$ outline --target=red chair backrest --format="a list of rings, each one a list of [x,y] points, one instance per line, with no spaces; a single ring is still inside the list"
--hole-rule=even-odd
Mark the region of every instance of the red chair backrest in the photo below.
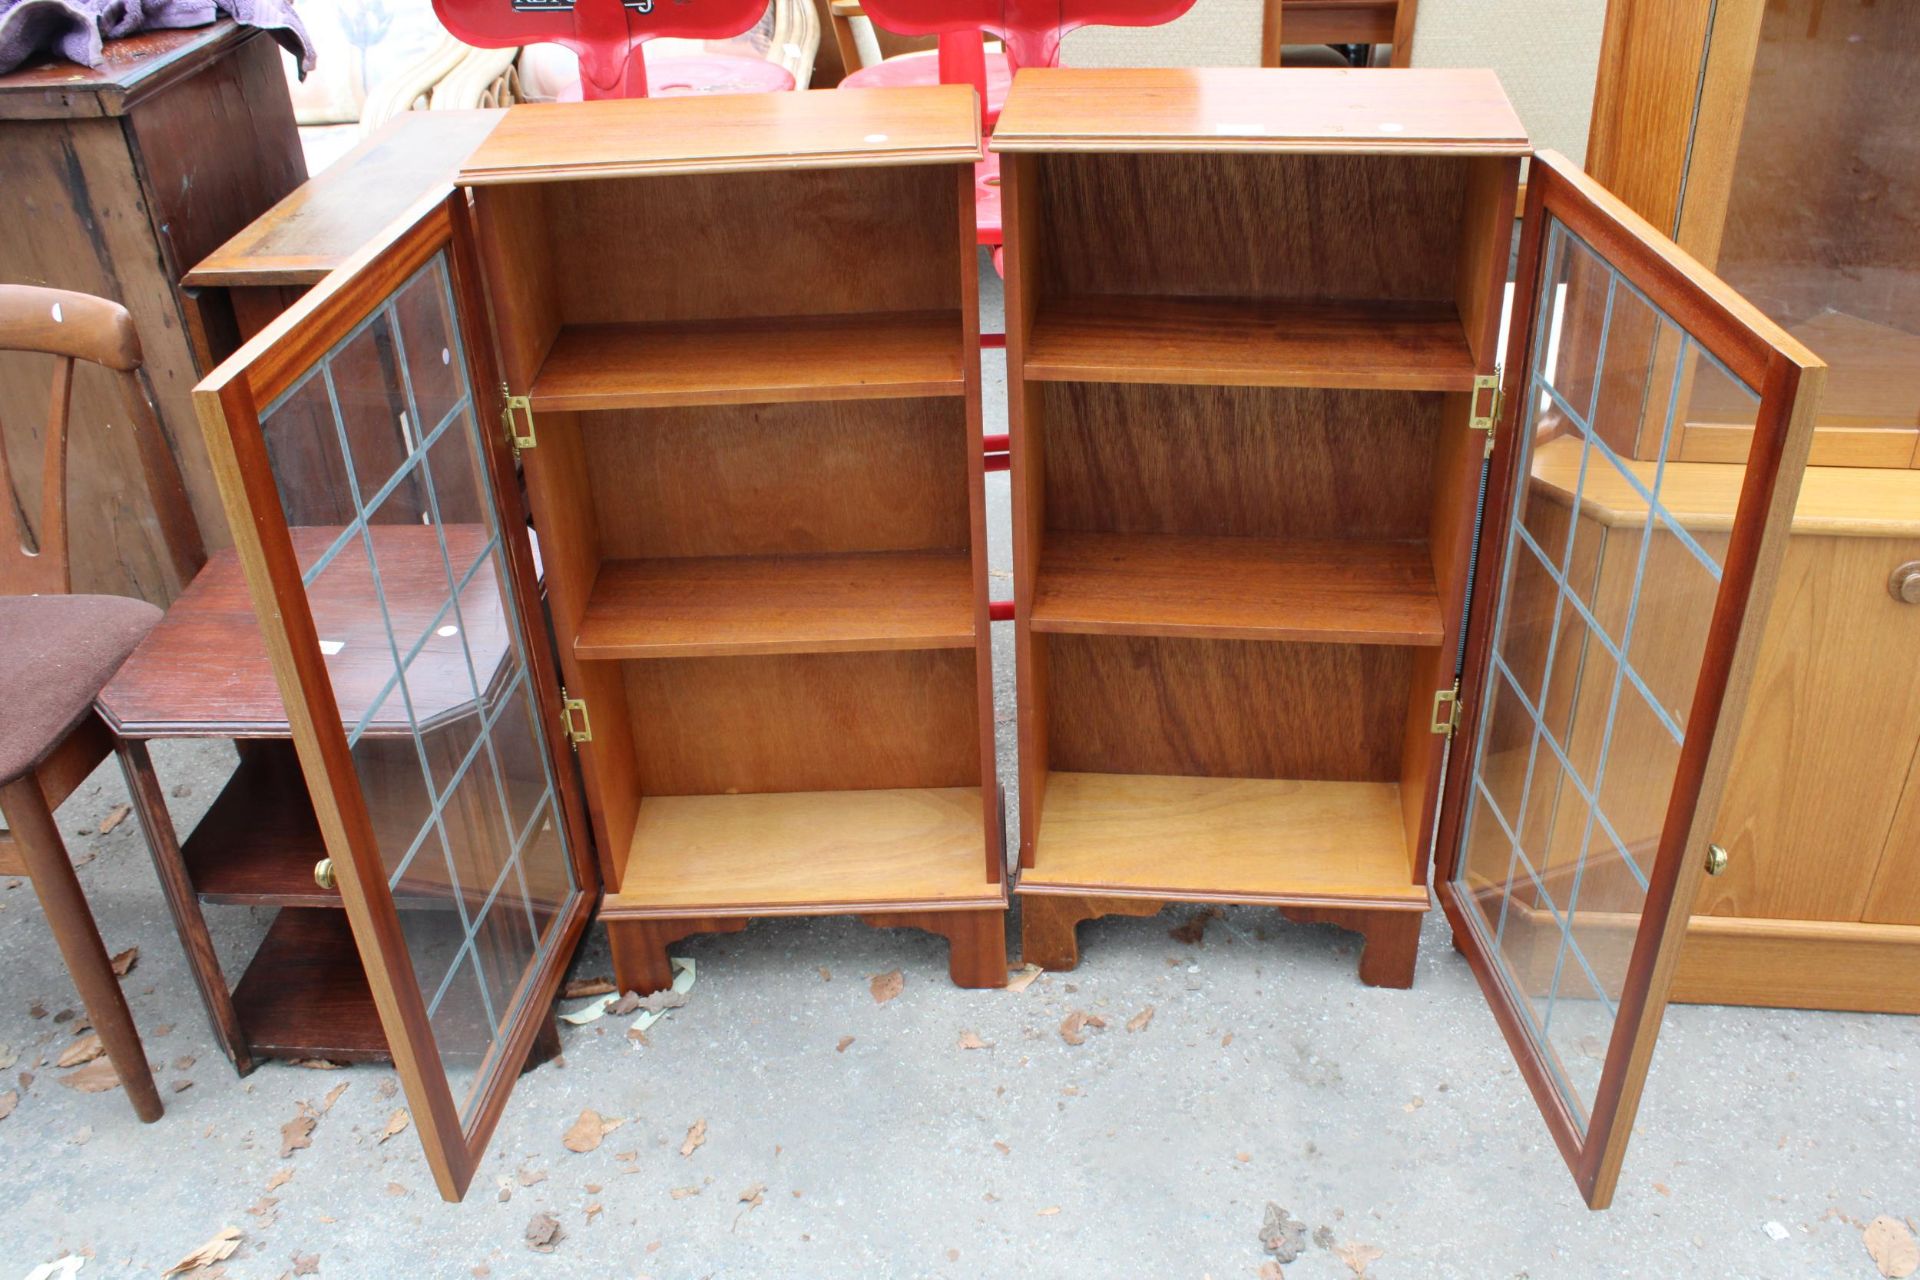
[[[645,97],[646,85],[641,42],[659,36],[725,40],[753,27],[767,9],[765,0],[433,0],[434,12],[449,32],[465,43],[485,48],[499,48],[549,42],[571,49],[581,60],[583,98]]]
[[[1169,22],[1187,13],[1196,0],[862,0],[863,11],[878,27],[907,36],[978,31],[989,32],[1004,41],[1013,66],[1052,66],[1058,61],[1060,41],[1066,33],[1085,25],[1152,26]]]

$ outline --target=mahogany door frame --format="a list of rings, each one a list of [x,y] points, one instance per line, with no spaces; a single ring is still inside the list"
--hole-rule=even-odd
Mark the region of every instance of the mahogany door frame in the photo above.
[[[544,640],[535,626],[539,599],[521,498],[510,455],[482,401],[498,383],[465,194],[444,186],[415,204],[194,388],[195,404],[324,840],[374,998],[437,1188],[448,1201],[462,1198],[536,1038],[548,1021],[554,994],[598,899],[599,880],[570,762],[551,729],[559,720],[558,686]],[[505,551],[519,635],[578,889],[555,923],[554,941],[524,981],[516,1019],[484,1060],[471,1126],[463,1126],[418,986],[315,629],[262,433],[258,408],[272,402],[437,254],[445,251],[492,500]]]
[[[1463,666],[1463,730],[1450,752],[1435,848],[1435,884],[1444,912],[1589,1207],[1606,1208],[1612,1198],[1703,869],[1709,829],[1719,804],[1808,452],[1825,364],[1572,163],[1552,151],[1534,156],[1527,190],[1504,381],[1507,392],[1490,468]],[[1668,808],[1589,1123],[1583,1130],[1528,1029],[1527,1018],[1466,916],[1475,909],[1455,884],[1508,541],[1506,532],[1517,490],[1530,383],[1549,214],[1579,238],[1761,397],[1759,414]]]

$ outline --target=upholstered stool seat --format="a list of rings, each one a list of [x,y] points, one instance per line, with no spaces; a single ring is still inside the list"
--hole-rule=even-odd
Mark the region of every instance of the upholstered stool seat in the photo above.
[[[164,614],[148,602],[115,596],[83,595],[0,596],[0,753],[0,783],[12,781],[36,767],[88,715],[97,694],[139,642]]]

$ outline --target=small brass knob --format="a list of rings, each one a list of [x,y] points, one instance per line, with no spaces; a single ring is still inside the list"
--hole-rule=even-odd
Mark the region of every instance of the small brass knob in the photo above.
[[[324,890],[332,890],[335,886],[336,881],[333,864],[330,858],[323,858],[314,864],[313,875],[314,881],[318,887]]]
[[[1889,592],[1895,599],[1907,604],[1920,604],[1920,561],[1911,561],[1902,564],[1893,570],[1888,583]]]
[[[1706,867],[1706,875],[1717,877],[1725,871],[1730,860],[1730,855],[1724,846],[1717,844],[1710,844],[1707,852]]]

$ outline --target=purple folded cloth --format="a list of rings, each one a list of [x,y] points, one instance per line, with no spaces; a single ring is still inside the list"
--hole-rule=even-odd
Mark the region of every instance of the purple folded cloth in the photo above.
[[[12,71],[37,53],[54,52],[70,61],[95,66],[102,64],[102,41],[151,30],[206,26],[224,13],[244,25],[263,29],[298,59],[302,78],[315,67],[315,50],[290,0],[0,0],[0,75]]]

